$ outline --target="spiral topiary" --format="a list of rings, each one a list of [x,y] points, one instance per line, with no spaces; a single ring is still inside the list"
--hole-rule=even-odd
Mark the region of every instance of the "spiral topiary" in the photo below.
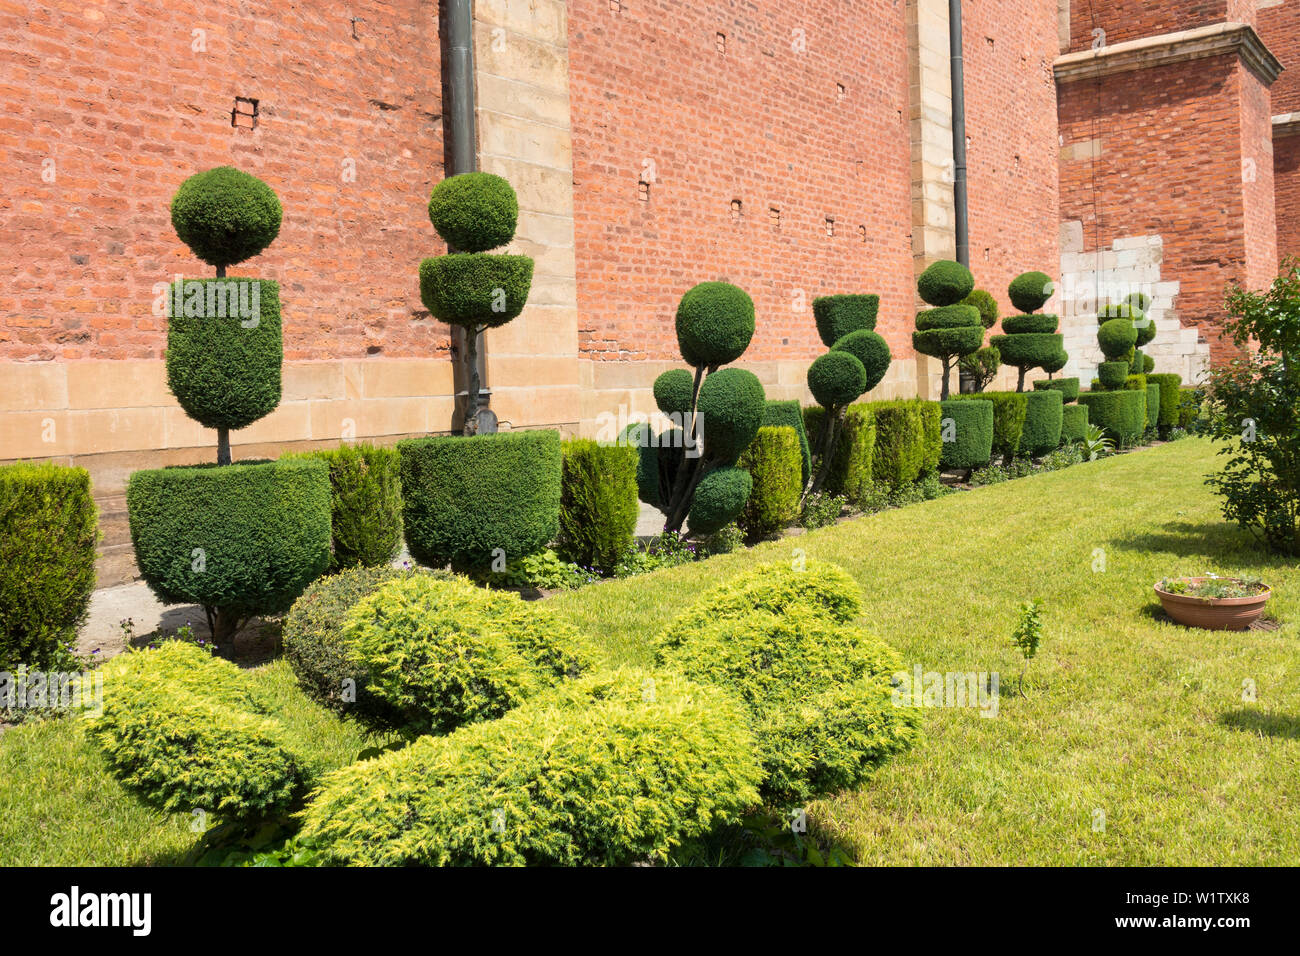
[[[1004,334],[991,337],[990,343],[998,349],[1003,363],[1017,368],[1019,372],[1017,391],[1023,392],[1027,373],[1034,368],[1049,370],[1049,374],[1061,370],[1069,360],[1063,346],[1063,336],[1056,333],[1059,319],[1055,315],[1035,314],[1053,295],[1055,287],[1050,277],[1040,272],[1025,272],[1012,281],[1008,289],[1009,298],[1024,314],[1005,318],[1002,323]]]

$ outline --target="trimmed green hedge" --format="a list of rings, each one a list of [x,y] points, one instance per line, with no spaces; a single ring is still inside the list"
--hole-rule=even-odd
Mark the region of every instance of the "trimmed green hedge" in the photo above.
[[[99,746],[116,776],[147,803],[169,813],[189,813],[200,808],[224,818],[257,817],[289,809],[309,783],[315,771],[290,742],[283,726],[269,714],[269,708],[254,695],[248,677],[234,665],[215,658],[197,645],[167,640],[158,649],[120,654],[104,666],[103,713],[86,721],[89,738]]]
[[[933,428],[936,412],[926,410],[925,405],[934,405],[937,411],[938,403],[926,403],[918,398],[866,403],[875,420],[876,437],[872,463],[873,481],[886,483],[893,489],[899,489],[917,480],[931,464],[937,467],[942,450],[941,435],[938,428]]]
[[[1145,389],[1147,397],[1146,425],[1148,429],[1157,427],[1160,415],[1161,397],[1161,390],[1158,384],[1148,383]]]
[[[281,399],[282,337],[279,286],[275,281],[231,277],[227,278],[181,280],[169,290],[166,365],[168,387],[188,416],[208,428],[242,429],[275,410]],[[241,314],[245,305],[252,317],[246,318]]]
[[[429,218],[440,237],[453,251],[465,253],[485,252],[507,244],[514,236],[518,218],[518,203],[516,194],[509,182],[499,176],[483,172],[470,172],[445,178],[433,188],[428,205]]]
[[[872,486],[876,435],[875,419],[868,405],[858,404],[844,410],[844,420],[828,474],[822,490],[827,494],[845,497],[851,505],[859,505]],[[804,408],[804,418],[810,439],[816,444],[821,441],[825,410],[817,405]]]
[[[331,532],[331,492],[329,472],[323,461],[288,457],[278,462],[177,467],[135,472],[130,477],[126,492],[132,541],[140,573],[163,603],[196,603],[239,617],[287,611],[306,586],[329,568]]]
[[[683,294],[676,312],[675,324],[679,347],[683,359],[693,367],[715,367],[729,364],[739,358],[747,348],[755,332],[755,310],[752,298],[742,289],[726,282],[705,282],[696,285]]]
[[[1098,367],[1098,381],[1103,388],[1111,390],[1120,389],[1126,387],[1130,367],[1128,362],[1122,361],[1109,361],[1100,363]]]
[[[1090,423],[1088,406],[1073,404],[1063,406],[1062,443],[1075,443],[1083,441]]]
[[[941,402],[942,418],[951,421],[951,429],[945,428],[945,434],[951,434],[952,440],[942,442],[941,466],[946,469],[965,470],[981,467],[989,463],[992,453],[994,430],[994,408],[991,402],[948,401]]]
[[[820,338],[827,348],[832,348],[846,336],[855,332],[875,330],[881,296],[874,294],[841,294],[814,298],[813,305],[815,322]]]
[[[1016,335],[1029,334],[1050,334],[1056,332],[1059,324],[1058,316],[1044,313],[1010,315],[1003,319],[1002,324],[1003,331],[1008,334]]]
[[[730,695],[668,673],[620,669],[568,682],[496,720],[465,727],[446,737],[423,736],[406,748],[330,773],[303,814],[302,837],[330,862],[352,865],[624,865],[666,858],[678,844],[734,822],[758,803],[759,770],[744,710]]]
[[[525,307],[531,288],[534,271],[534,260],[528,256],[487,253],[450,253],[423,260],[419,267],[420,299],[434,317],[444,322],[469,328],[501,326],[517,317]]]
[[[1158,385],[1160,389],[1160,409],[1158,419],[1158,423],[1161,428],[1170,428],[1179,425],[1180,390],[1182,382],[1181,376],[1177,374],[1147,374],[1146,379],[1148,384]]]
[[[739,465],[751,474],[751,492],[737,523],[750,540],[760,540],[774,536],[797,520],[803,485],[801,481],[802,465],[798,435],[792,427],[761,427],[753,442],[741,457]]]
[[[1145,390],[1141,392],[1127,389],[1113,391],[1087,392],[1080,395],[1079,403],[1089,409],[1090,423],[1103,429],[1111,439],[1120,442],[1128,442],[1140,437],[1145,430],[1146,412],[1146,397]]]
[[[588,668],[588,655],[575,628],[539,602],[525,602],[515,593],[485,590],[464,579],[417,574],[388,581],[350,608],[343,624],[342,639],[354,659],[368,671],[370,690],[387,705],[404,714],[410,724],[445,734],[460,725],[497,718],[547,687]]]
[[[1138,332],[1129,318],[1125,317],[1108,318],[1100,324],[1098,332],[1098,343],[1105,357],[1111,361],[1123,360],[1130,350],[1134,348],[1138,339]]]
[[[387,565],[394,559],[400,548],[402,537],[401,516],[400,457],[396,449],[363,444],[285,456],[314,458],[325,462],[329,470],[331,489],[332,556],[329,569],[330,573],[349,568]]]
[[[1061,393],[1054,390],[1038,390],[1024,393],[1027,400],[1026,415],[1018,451],[1022,455],[1040,457],[1060,447],[1063,421],[1063,402]]]
[[[973,394],[954,396],[949,400],[986,401],[992,402],[994,406],[994,429],[993,452],[1009,461],[1015,454],[1020,445],[1028,407],[1027,393],[1013,392],[984,392]]]
[[[257,255],[277,238],[282,222],[282,207],[274,191],[260,179],[233,167],[223,166],[193,175],[185,180],[174,195],[170,207],[171,222],[178,236],[202,262],[218,267],[233,265]]]
[[[805,425],[804,412],[798,400],[766,400],[761,425],[773,427],[787,426],[795,430],[799,438],[802,461],[802,486],[806,486],[811,474],[811,451],[807,429]]]
[[[552,430],[408,439],[398,444],[404,502],[404,527],[407,546],[416,561],[434,567],[449,565],[458,570],[482,569],[491,563],[498,548],[509,562],[545,548],[558,533],[562,478],[561,438]]]
[[[75,643],[78,629],[85,620],[96,579],[97,510],[92,497],[90,476],[85,469],[45,464],[17,464],[0,467],[0,605],[0,671],[13,672],[22,665],[41,670],[60,663],[61,649]]]
[[[637,483],[637,451],[622,445],[602,445],[590,439],[577,439],[562,443],[563,469],[558,545],[568,559],[584,567],[611,573],[622,557],[634,546],[636,525],[639,513]]]
[[[1076,401],[1080,392],[1080,380],[1076,377],[1059,379],[1034,381],[1033,386],[1035,390],[1056,390],[1062,393],[1064,403],[1068,404]]]
[[[1018,276],[1009,284],[1008,293],[1013,306],[1025,313],[1032,313],[1043,307],[1051,298],[1055,290],[1055,284],[1049,275],[1037,271],[1029,271]]]

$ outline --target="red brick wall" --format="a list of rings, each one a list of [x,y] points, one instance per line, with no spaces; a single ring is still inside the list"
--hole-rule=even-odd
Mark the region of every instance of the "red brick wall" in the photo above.
[[[1176,310],[1184,326],[1198,324],[1210,340],[1215,360],[1227,354],[1215,344],[1224,288],[1229,279],[1247,280],[1247,203],[1242,183],[1243,135],[1243,108],[1239,86],[1244,69],[1234,54],[1062,85],[1058,90],[1060,129],[1063,146],[1100,139],[1102,155],[1094,162],[1085,159],[1061,162],[1061,214],[1063,220],[1083,220],[1086,248],[1108,247],[1115,237],[1160,234],[1164,240],[1163,278],[1182,282]],[[1260,254],[1262,227],[1252,218],[1250,245]]]
[[[1011,310],[1006,291],[1011,280],[1023,271],[1040,270],[1056,277],[1059,271],[1058,141],[1055,121],[1056,89],[1051,66],[1060,48],[1055,26],[1056,0],[968,0],[963,5],[963,48],[967,115],[971,265],[979,283],[998,298],[1005,313]]]
[[[1300,133],[1275,140],[1274,146],[1274,171],[1277,226],[1277,241],[1279,258],[1290,256],[1300,256]]]
[[[1103,29],[1106,44],[1111,45],[1150,36],[1179,32],[1215,23],[1231,21],[1254,23],[1254,0],[1070,0],[1071,50],[1075,51],[1093,48],[1095,29]]]
[[[1246,267],[1244,281],[1252,288],[1261,289],[1271,283],[1277,272],[1277,225],[1275,204],[1274,165],[1272,126],[1269,89],[1249,70],[1239,67],[1235,76],[1240,93],[1243,215]]]
[[[1282,63],[1285,70],[1271,88],[1273,115],[1300,111],[1300,0],[1283,0],[1277,5],[1260,10],[1258,14],[1258,29],[1261,37],[1270,50]]]
[[[0,1],[0,156],[8,173],[0,209],[8,276],[0,291],[0,360],[157,358],[165,346],[165,319],[152,315],[153,285],[176,274],[211,275],[177,239],[170,225],[169,198],[187,175],[216,165],[233,164],[263,178],[276,190],[286,211],[280,236],[267,252],[231,272],[277,279],[282,283],[286,357],[293,359],[387,355],[427,356],[446,347],[446,330],[421,311],[416,274],[419,259],[440,250],[424,209],[430,187],[443,175],[437,5],[433,0],[358,0],[350,6],[275,3],[264,0],[170,4],[156,0],[34,5]],[[260,99],[259,129],[231,129],[231,112],[236,95]],[[196,29],[205,31],[206,52],[192,52]],[[355,162],[356,181],[342,181],[345,159]],[[42,181],[45,160],[53,160],[54,182]]]
[[[897,357],[909,355],[913,315],[907,57],[905,4],[894,0],[812,0],[804,4],[685,3],[674,0],[639,0],[613,12],[609,0],[576,0],[568,6],[580,348],[586,358],[679,360],[672,324],[681,293],[699,281],[725,279],[746,288],[757,304],[757,331],[746,359],[811,358],[823,350],[815,330],[810,301],[821,294],[873,291],[882,295],[880,328]],[[649,163],[654,169],[648,203],[637,192]],[[779,228],[769,221],[769,208],[780,208]],[[733,220],[732,200],[742,202],[740,220]],[[835,236],[826,236],[826,218],[834,218]],[[725,53],[717,49],[717,33],[725,34]]]

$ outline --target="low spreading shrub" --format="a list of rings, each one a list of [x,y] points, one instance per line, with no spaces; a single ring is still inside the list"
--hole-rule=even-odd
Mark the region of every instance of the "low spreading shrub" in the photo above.
[[[776,535],[797,519],[802,489],[801,477],[802,469],[798,436],[794,429],[786,427],[761,427],[755,439],[741,457],[740,466],[749,472],[752,480],[750,496],[739,518],[739,527],[750,540],[760,540]]]
[[[1052,451],[1060,445],[1063,420],[1062,393],[1054,390],[1038,390],[1024,393],[1027,401],[1026,414],[1018,453],[1029,456],[1039,457]]]
[[[96,580],[97,511],[92,498],[90,476],[84,469],[44,464],[19,464],[0,467],[0,598],[0,671],[13,672],[21,665],[40,670],[59,663],[85,619]]]
[[[398,452],[394,449],[362,444],[306,453],[305,457],[321,459],[328,467],[332,492],[331,509],[332,541],[331,573],[350,568],[383,566],[391,562],[400,549],[402,501],[400,482],[400,461]]]
[[[308,762],[296,753],[280,723],[267,715],[267,707],[252,693],[247,676],[232,664],[212,657],[206,650],[189,643],[168,640],[155,650],[123,653],[105,664],[102,714],[87,720],[88,734],[104,754],[115,774],[147,803],[166,812],[189,812],[201,809],[225,818],[254,817],[290,808],[314,773]]]
[[[943,435],[941,464],[944,469],[966,470],[986,465],[991,459],[994,435],[994,407],[992,402],[949,401],[942,402]]]
[[[802,460],[801,487],[806,487],[811,475],[811,449],[807,430],[804,421],[804,414],[797,400],[766,400],[761,425],[765,427],[778,427],[785,426],[793,428],[798,436]]]
[[[750,713],[764,779],[760,789],[767,803],[798,806],[809,799],[859,785],[880,762],[908,748],[918,736],[919,716],[915,710],[893,705],[893,676],[902,669],[900,659],[886,644],[797,601],[777,612],[752,608],[735,615],[717,616],[682,640],[659,641],[660,660],[694,680],[718,686],[738,695]]]
[[[858,507],[862,496],[872,481],[876,436],[875,418],[868,405],[850,405],[843,413],[844,417],[841,431],[822,492],[833,497],[843,497],[852,507]],[[825,409],[819,406],[809,406],[803,410],[807,433],[815,447],[820,447],[826,415]]]
[[[330,773],[303,814],[302,837],[332,862],[353,865],[623,865],[666,858],[674,846],[736,820],[757,803],[760,774],[744,713],[730,696],[667,673],[625,670],[597,674],[565,684],[496,720],[465,727],[446,737],[422,737],[407,748]]]
[[[953,396],[951,400],[963,400],[990,401],[994,407],[994,429],[993,452],[995,456],[1000,456],[1006,461],[1011,461],[1020,445],[1027,413],[1028,400],[1025,393],[1015,392],[984,392],[970,395]]]
[[[1086,405],[1070,404],[1063,407],[1063,417],[1061,439],[1063,443],[1077,443],[1084,441],[1090,421],[1089,416],[1089,410]]]
[[[369,676],[369,688],[379,700],[402,713],[410,724],[445,733],[462,724],[498,717],[548,686],[587,667],[587,655],[576,630],[548,609],[508,593],[486,591],[462,579],[445,579],[423,574],[403,577],[383,584],[352,607],[343,624],[342,641]]]
[[[1124,389],[1116,391],[1088,392],[1080,395],[1079,404],[1088,408],[1090,423],[1103,429],[1107,436],[1117,443],[1133,442],[1144,433],[1146,418],[1146,393]]]
[[[331,490],[327,466],[322,461],[290,458],[275,462],[221,466],[185,466],[132,473],[126,491],[132,540],[140,573],[163,603],[194,603],[204,605],[218,645],[227,650],[226,642],[250,616],[287,611],[308,584],[327,570],[330,559],[331,527]]]
[[[800,526],[808,530],[814,530],[832,525],[839,519],[847,505],[846,499],[842,497],[814,491],[805,497],[799,521]]]
[[[411,554],[418,562],[437,568],[450,564],[455,570],[472,570],[487,566],[502,553],[509,561],[544,548],[558,534],[562,479],[562,457],[559,433],[547,430],[411,439],[400,442],[405,537]]]
[[[606,446],[585,438],[563,443],[563,470],[559,527],[559,547],[564,556],[582,566],[611,573],[623,554],[632,546],[639,512],[637,492],[637,454],[634,449],[620,445]]]

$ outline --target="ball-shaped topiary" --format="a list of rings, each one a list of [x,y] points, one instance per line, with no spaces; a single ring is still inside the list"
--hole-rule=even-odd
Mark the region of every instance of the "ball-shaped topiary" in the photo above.
[[[444,733],[464,724],[499,717],[531,696],[565,678],[576,676],[590,664],[576,628],[539,603],[522,601],[517,594],[485,590],[464,579],[419,574],[404,576],[383,584],[352,607],[343,623],[342,642],[369,677],[368,689],[388,705],[406,714],[413,725]]]
[[[1098,343],[1105,357],[1111,361],[1121,361],[1136,345],[1138,334],[1131,320],[1125,317],[1115,317],[1103,321],[1098,330]]]
[[[762,422],[766,398],[762,385],[753,373],[740,368],[727,368],[707,376],[700,390],[697,410],[703,421],[704,455],[709,463],[724,465],[734,465],[739,456],[753,440]]]
[[[962,304],[973,306],[979,311],[983,327],[987,330],[996,325],[999,317],[999,307],[996,299],[987,290],[976,288],[963,300]]]
[[[471,172],[444,178],[432,191],[428,206],[429,217],[436,231],[452,250],[464,253],[484,252],[505,245],[513,238],[518,222],[518,202],[516,194],[509,182],[498,176],[483,172]]]
[[[974,276],[967,267],[957,262],[949,260],[940,260],[929,266],[920,276],[917,284],[918,292],[923,301],[934,307],[958,304],[973,291],[975,284]]]
[[[690,413],[694,396],[694,377],[690,371],[683,369],[672,369],[658,376],[653,385],[653,393],[658,409],[666,416],[676,416],[677,421],[682,422]]]
[[[677,309],[675,323],[680,352],[687,363],[695,367],[713,368],[733,362],[743,354],[752,339],[755,329],[755,311],[753,301],[745,291],[734,285],[723,282],[704,282],[693,287],[682,296]]]
[[[861,395],[871,391],[882,381],[891,364],[892,360],[888,344],[882,336],[873,331],[864,330],[848,334],[834,345],[832,351],[847,352],[857,358],[862,364],[866,372],[865,386]]]
[[[848,335],[859,331],[872,331],[876,328],[880,297],[875,294],[842,294],[816,298],[813,302],[814,318],[819,335],[828,349]]]
[[[473,329],[498,327],[516,318],[526,306],[534,271],[534,262],[531,257],[499,254],[467,253],[443,255],[422,260],[419,270],[421,300],[434,317],[444,322]]]
[[[838,408],[852,403],[865,392],[867,383],[867,372],[862,362],[852,352],[832,350],[812,362],[807,373],[807,384],[815,400],[825,408]]]
[[[282,219],[282,207],[274,191],[258,178],[229,166],[222,166],[191,176],[181,184],[171,202],[171,221],[178,236],[199,259],[223,272],[226,267],[249,259],[263,251],[278,235]]]
[[[1135,292],[1125,297],[1124,303],[1133,309],[1146,313],[1150,308],[1153,300],[1151,296],[1142,292]]]
[[[1132,323],[1137,332],[1137,340],[1135,344],[1139,349],[1153,341],[1157,333],[1155,322],[1144,313],[1136,312]]]
[[[1055,283],[1049,276],[1041,272],[1031,271],[1018,276],[1009,284],[1008,295],[1013,305],[1023,313],[1032,313],[1043,307],[1051,298],[1055,291]]]
[[[688,516],[688,531],[699,537],[706,537],[719,531],[741,514],[752,492],[752,477],[748,471],[740,467],[725,466],[711,469],[705,473],[696,490]]]

